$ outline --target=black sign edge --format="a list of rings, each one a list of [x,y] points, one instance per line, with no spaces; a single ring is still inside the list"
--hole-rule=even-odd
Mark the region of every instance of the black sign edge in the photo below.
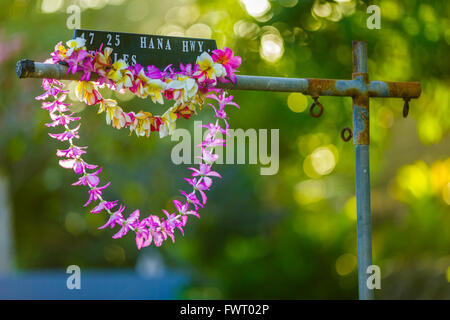
[[[214,41],[215,46],[217,49],[217,44],[215,39],[197,38],[185,37],[173,36],[161,35],[145,34],[133,33],[125,32],[105,31],[101,30],[83,29],[74,29],[73,35],[72,39],[75,39],[75,36],[77,31],[90,32],[102,32],[118,34],[131,35],[149,36],[154,37],[162,37],[174,39],[198,40],[209,41]]]

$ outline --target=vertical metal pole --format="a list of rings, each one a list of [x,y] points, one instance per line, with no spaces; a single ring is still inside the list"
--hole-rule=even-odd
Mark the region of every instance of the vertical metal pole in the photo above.
[[[355,167],[356,191],[357,213],[357,239],[358,261],[358,274],[359,300],[373,300],[373,289],[369,289],[367,285],[367,269],[372,263],[372,247],[371,224],[370,191],[369,142],[370,144],[369,125],[369,96],[366,94],[361,94],[353,97],[353,124],[355,151]],[[363,41],[353,41],[353,70],[352,79],[360,79],[369,85],[367,69],[367,44]]]

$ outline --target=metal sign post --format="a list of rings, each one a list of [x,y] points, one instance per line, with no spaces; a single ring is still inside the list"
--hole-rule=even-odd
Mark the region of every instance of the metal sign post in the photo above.
[[[235,84],[231,83],[220,84],[220,88],[231,90],[249,90],[291,92],[300,92],[313,98],[314,102],[310,110],[312,115],[319,116],[324,109],[318,100],[320,96],[329,96],[352,97],[353,103],[353,139],[355,147],[355,167],[357,214],[358,282],[359,286],[359,300],[371,300],[374,296],[373,291],[367,284],[368,275],[366,270],[372,263],[372,246],[370,196],[369,136],[369,98],[404,98],[403,117],[407,116],[409,109],[409,100],[420,96],[421,92],[420,82],[401,82],[369,81],[367,66],[367,45],[365,41],[353,41],[353,67],[352,80],[286,78],[239,75]],[[48,78],[72,80],[80,80],[82,73],[67,74],[67,67],[62,65],[40,63],[29,60],[22,60],[17,63],[16,71],[19,78]],[[314,107],[319,107],[319,112],[313,113]],[[93,76],[90,80],[96,80]]]

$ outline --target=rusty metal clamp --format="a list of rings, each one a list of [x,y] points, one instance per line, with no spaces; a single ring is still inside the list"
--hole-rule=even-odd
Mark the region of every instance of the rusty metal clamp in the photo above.
[[[309,109],[310,115],[316,118],[317,118],[321,116],[323,112],[323,106],[318,100],[319,96],[312,96],[312,98],[314,101],[311,105]],[[314,109],[316,106],[319,107],[319,111],[316,113],[314,113]]]
[[[409,111],[409,104],[410,98],[404,98],[403,115],[404,118],[407,118]]]
[[[341,137],[345,142],[349,141],[352,137],[353,135],[352,130],[348,127],[344,127],[341,132]],[[345,135],[346,131],[348,133],[347,136]]]

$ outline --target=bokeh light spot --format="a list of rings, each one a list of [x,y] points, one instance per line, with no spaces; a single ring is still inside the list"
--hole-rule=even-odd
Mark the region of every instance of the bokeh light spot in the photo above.
[[[149,6],[148,1],[140,0],[134,0],[127,6],[126,11],[126,16],[129,20],[137,22],[142,20],[148,15],[149,11]]]
[[[326,3],[315,2],[312,8],[313,13],[319,17],[328,17],[332,12],[332,8],[330,4],[331,3],[325,2]]]
[[[312,166],[317,173],[321,175],[325,175],[331,173],[335,167],[336,163],[336,159],[332,151],[327,147],[320,147],[313,151],[311,155]]]
[[[347,202],[345,205],[344,211],[347,217],[354,221],[358,220],[357,219],[357,215],[356,198],[355,196],[352,196]]]
[[[244,5],[249,15],[253,16],[254,17],[260,17],[264,15],[270,8],[270,3],[266,0],[241,0],[241,1]]]
[[[106,260],[112,263],[117,264],[121,264],[125,262],[125,250],[120,246],[115,244],[111,244],[104,247],[104,256]]]
[[[272,63],[277,62],[282,56],[284,52],[284,47],[282,38],[279,35],[270,33],[271,34],[266,34],[262,36],[261,41],[260,56],[265,60]]]
[[[193,25],[187,29],[185,34],[189,37],[200,38],[211,38],[212,32],[211,28],[207,25],[202,23],[198,23]]]
[[[418,119],[418,132],[420,140],[425,144],[431,144],[439,142],[441,139],[443,134],[439,119],[427,114]]]
[[[443,199],[446,203],[446,204],[450,205],[450,182],[443,188],[442,195]]]
[[[51,13],[55,12],[61,8],[63,4],[63,0],[43,0],[41,6],[41,8],[42,12],[47,13]]]
[[[297,202],[302,205],[313,203],[324,199],[325,195],[325,186],[322,180],[307,180],[299,183],[295,186],[295,191],[294,196]]]
[[[280,0],[278,1],[281,6],[291,8],[297,5],[298,1],[299,0]]]
[[[357,260],[355,256],[352,254],[347,253],[340,256],[336,261],[336,271],[340,276],[344,276],[347,275],[352,272],[355,268],[357,264]]]
[[[391,128],[394,122],[394,117],[393,113],[390,109],[385,107],[381,107],[377,112],[376,114],[376,118],[377,122],[380,126],[384,128]]]
[[[79,214],[74,212],[70,212],[66,214],[65,221],[65,226],[67,231],[76,236],[77,235],[81,234],[86,228],[86,222],[83,217]]]
[[[288,107],[294,112],[301,112],[305,110],[307,106],[308,102],[306,96],[301,93],[297,93],[296,92],[289,94],[287,101]]]

